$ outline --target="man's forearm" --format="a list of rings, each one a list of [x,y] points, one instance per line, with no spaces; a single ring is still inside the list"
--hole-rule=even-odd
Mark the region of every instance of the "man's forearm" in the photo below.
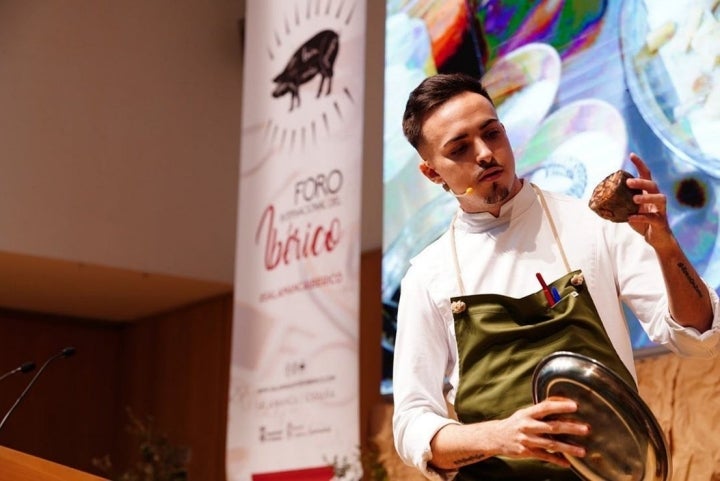
[[[658,253],[667,291],[670,314],[677,323],[686,327],[692,327],[703,333],[711,327],[713,314],[709,293],[707,287],[694,267],[689,261],[679,245],[667,252]]]
[[[447,471],[457,470],[461,467],[481,461],[491,456],[487,443],[489,426],[493,421],[468,425],[454,424],[449,424],[440,429],[431,440],[431,449],[433,453],[431,464],[436,468]]]

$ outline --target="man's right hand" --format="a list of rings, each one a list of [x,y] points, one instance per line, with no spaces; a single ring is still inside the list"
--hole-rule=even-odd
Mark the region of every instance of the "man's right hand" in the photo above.
[[[497,422],[493,430],[500,451],[496,455],[518,458],[534,458],[567,467],[569,463],[562,453],[575,457],[585,457],[585,448],[556,440],[552,435],[565,435],[586,436],[590,431],[590,425],[562,419],[562,415],[577,412],[577,406],[575,402],[569,399],[551,398],[531,406],[520,409],[508,418]]]
[[[554,439],[552,435],[563,435],[586,436],[591,430],[587,424],[562,419],[564,414],[570,414],[577,411],[577,405],[573,400],[558,398],[549,398],[541,402],[518,410],[506,419],[467,424],[450,424],[443,427],[436,433],[431,442],[432,457],[431,464],[438,468],[446,470],[455,470],[463,466],[475,463],[493,456],[502,456],[514,458],[533,458],[566,467],[570,466],[563,453],[574,457],[585,457],[585,451],[583,447],[570,444]]]

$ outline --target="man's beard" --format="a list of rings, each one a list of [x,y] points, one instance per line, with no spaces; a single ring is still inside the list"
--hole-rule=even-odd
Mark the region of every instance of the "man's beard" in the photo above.
[[[509,188],[504,185],[498,184],[497,182],[493,182],[492,187],[492,191],[484,198],[484,202],[489,205],[497,204],[502,202],[508,198],[510,194]]]

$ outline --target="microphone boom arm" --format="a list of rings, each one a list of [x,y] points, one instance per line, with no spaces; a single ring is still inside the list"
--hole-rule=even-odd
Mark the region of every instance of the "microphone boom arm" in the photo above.
[[[28,392],[40,375],[51,362],[62,357],[69,357],[75,353],[75,347],[66,347],[60,352],[47,359],[29,382],[13,404],[8,410],[0,422],[0,429],[1,431],[10,415],[16,408]],[[16,369],[21,371],[25,364]],[[34,369],[34,363],[25,363],[27,364],[31,364]]]

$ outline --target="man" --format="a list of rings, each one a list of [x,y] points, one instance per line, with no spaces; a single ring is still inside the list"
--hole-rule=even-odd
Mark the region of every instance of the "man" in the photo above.
[[[623,313],[623,300],[635,313],[652,340],[684,355],[710,357],[717,354],[720,336],[719,301],[714,289],[708,288],[687,259],[671,231],[666,214],[666,197],[660,192],[644,162],[636,155],[629,156],[640,175],[627,181],[628,187],[644,192],[634,197],[641,210],[626,223],[614,223],[601,219],[580,200],[540,190],[516,176],[514,156],[504,128],[486,91],[476,79],[460,74],[442,74],[425,79],[409,96],[403,121],[404,134],[421,156],[421,174],[456,196],[460,207],[448,231],[414,258],[402,283],[394,357],[394,432],[396,448],[405,462],[416,466],[430,479],[491,480],[577,480],[564,455],[582,458],[586,454],[582,446],[556,441],[549,434],[571,435],[581,440],[593,427],[563,420],[561,415],[577,411],[574,400],[548,399],[533,405],[531,395],[531,372],[543,356],[561,350],[577,352],[599,360],[632,384],[636,383],[632,350]],[[547,299],[537,280],[547,281],[557,297]]]

